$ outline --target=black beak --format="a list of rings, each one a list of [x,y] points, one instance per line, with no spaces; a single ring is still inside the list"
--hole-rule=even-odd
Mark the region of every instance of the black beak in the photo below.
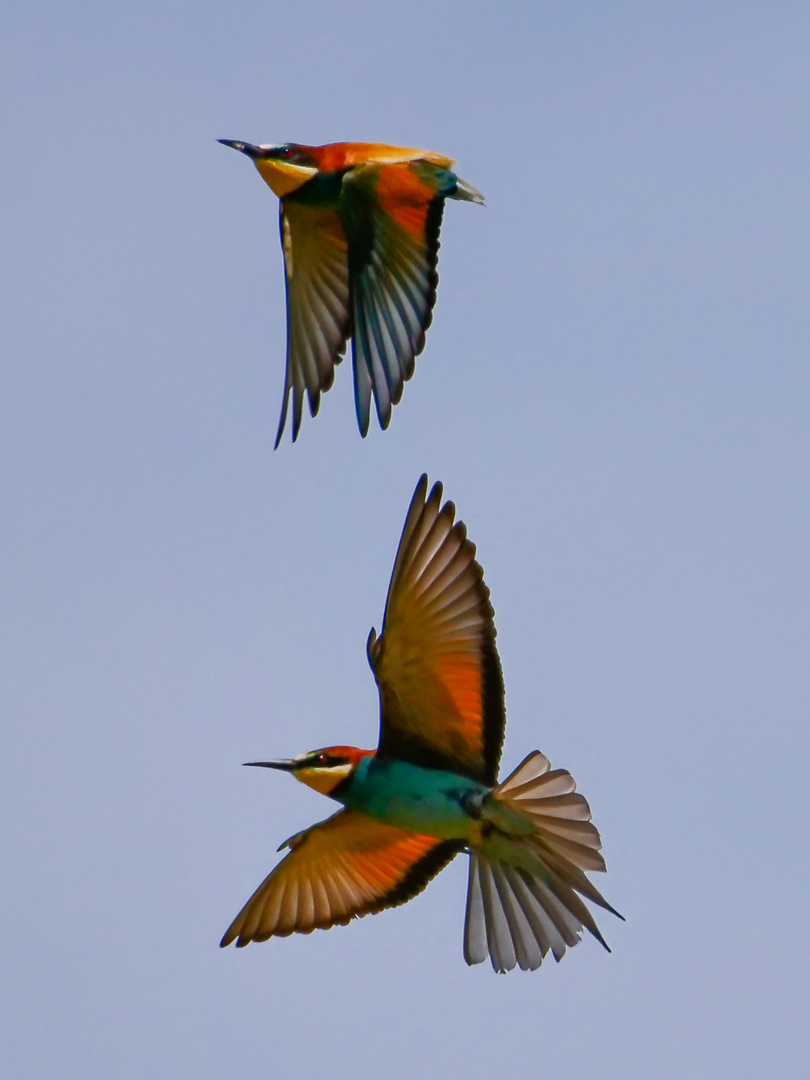
[[[230,147],[243,153],[252,158],[256,158],[262,156],[265,152],[261,150],[258,146],[240,141],[220,139],[218,142],[223,145]]]
[[[245,766],[262,767],[275,769],[285,771],[292,771],[296,769],[300,763],[292,759],[272,759],[274,760],[248,762],[242,764]]]

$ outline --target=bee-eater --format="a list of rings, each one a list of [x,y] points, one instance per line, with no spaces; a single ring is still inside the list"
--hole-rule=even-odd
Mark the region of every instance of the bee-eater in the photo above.
[[[588,804],[565,769],[551,769],[547,757],[535,750],[500,784],[497,779],[505,722],[504,691],[489,595],[474,549],[451,501],[442,505],[442,486],[436,483],[427,497],[427,477],[422,475],[412,498],[393,568],[380,638],[372,628],[366,650],[380,695],[380,739],[376,751],[336,745],[288,759],[245,763],[291,772],[296,779],[344,805],[335,815],[291,837],[280,846],[291,850],[261,884],[226,931],[220,945],[247,943],[338,924],[409,901],[461,850],[470,854],[463,956],[469,965],[490,957],[495,971],[537,969],[550,949],[556,960],[579,941],[583,927],[608,948],[581,896],[617,915],[583,873],[606,870]]]
[[[404,383],[413,375],[416,355],[422,352],[436,297],[439,234],[445,198],[482,203],[484,197],[452,171],[453,159],[432,152],[370,143],[252,145],[241,141],[218,140],[252,158],[259,173],[280,200],[280,230],[285,263],[288,335],[284,395],[276,441],[277,448],[285,426],[289,397],[292,392],[292,439],[298,436],[305,392],[313,417],[318,411],[321,394],[332,386],[335,365],[341,361],[349,336],[352,340],[356,412],[361,435],[367,435],[372,393],[382,429],[389,425],[392,406],[401,399]]]

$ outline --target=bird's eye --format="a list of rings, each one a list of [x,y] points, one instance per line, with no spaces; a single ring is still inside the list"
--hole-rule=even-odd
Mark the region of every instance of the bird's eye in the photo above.
[[[285,160],[291,160],[293,156],[293,151],[290,147],[285,147],[281,152],[279,156]]]
[[[328,755],[325,753],[320,753],[315,760],[315,764],[319,766],[325,766],[329,765],[330,760]]]

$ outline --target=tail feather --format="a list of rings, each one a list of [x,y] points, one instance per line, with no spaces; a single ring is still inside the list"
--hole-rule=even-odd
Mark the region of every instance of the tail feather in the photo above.
[[[557,895],[557,891],[541,880],[523,871],[521,876],[534,898],[555,928],[564,946],[551,949],[558,963],[564,954],[566,946],[571,948],[577,945],[581,939],[582,931],[581,922]]]
[[[584,926],[606,950],[610,950],[599,930],[593,916],[577,894],[574,888],[560,876],[552,873],[548,877],[547,883],[537,883],[550,892],[574,922],[578,923],[579,931]],[[572,946],[580,941],[578,936],[576,942],[567,942]]]
[[[467,965],[479,964],[486,960],[488,952],[485,915],[480,877],[480,860],[472,853],[470,861],[465,917],[463,955]]]
[[[503,783],[494,788],[490,797],[496,802],[492,818],[497,834],[481,848],[471,850],[463,955],[468,964],[480,963],[489,955],[495,971],[504,972],[518,966],[523,970],[535,970],[550,951],[558,962],[567,950],[579,943],[585,928],[608,950],[584,898],[622,918],[585,876],[584,870],[605,870],[599,833],[590,821],[591,813],[587,801],[575,791],[575,781],[566,770],[551,770],[548,758],[537,752],[529,755]],[[498,831],[498,804],[529,820],[535,831],[527,837]]]
[[[509,945],[513,946],[504,954],[512,967],[517,963],[521,970],[530,970],[537,967],[542,961],[542,955],[523,908],[508,869],[495,862],[492,868],[492,874],[496,887],[499,900],[505,914],[509,933]]]
[[[550,950],[558,961],[565,952],[566,945],[555,924],[546,913],[542,905],[537,904],[529,883],[518,872],[513,875],[515,890],[523,912],[525,916],[539,952],[539,958],[533,970],[539,965]]]
[[[519,797],[525,787],[533,789],[539,779],[550,770],[550,762],[540,751],[533,751],[519,765],[497,788],[499,794],[511,793],[513,797]]]
[[[547,817],[558,817],[570,820],[577,820],[588,821],[590,817],[590,810],[586,799],[580,793],[573,793],[538,799],[521,799],[519,805],[523,808],[540,813]]]
[[[547,850],[543,851],[538,844],[541,861],[562,880],[566,882],[578,892],[592,902],[613,914],[624,921],[624,917],[606,901],[599,891],[586,876],[581,869],[569,861],[557,857]]]
[[[543,830],[542,823],[537,823],[537,832],[544,842],[544,846],[551,849],[556,854],[584,870],[599,872],[605,872],[606,866],[604,859],[598,849],[602,845],[597,841],[597,849],[569,840],[563,836],[554,834],[550,831]]]
[[[480,963],[489,955],[495,972],[507,972],[518,966],[523,970],[536,970],[549,950],[558,962],[567,949],[580,941],[582,924],[540,880],[523,871],[473,850],[471,857],[465,932],[464,958],[469,965]]]
[[[506,908],[500,895],[495,878],[497,864],[482,867],[481,879],[485,916],[488,949],[491,957],[498,959],[499,967],[509,970],[515,966],[516,960],[514,942]]]
[[[591,822],[591,811],[586,799],[577,793],[575,781],[568,771],[561,769],[551,770],[549,761],[542,753],[535,751],[524,759],[514,772],[492,791],[492,796],[496,801],[506,804],[526,817],[534,824],[537,834],[551,850],[585,870],[605,871],[604,859],[598,853],[602,846],[598,831]]]
[[[538,813],[531,815],[533,820],[542,831],[565,839],[595,851],[600,849],[600,840],[598,832],[589,822],[575,819],[569,819]]]

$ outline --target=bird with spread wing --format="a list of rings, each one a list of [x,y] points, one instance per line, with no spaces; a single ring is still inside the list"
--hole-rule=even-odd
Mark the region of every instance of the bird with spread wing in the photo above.
[[[292,439],[298,436],[305,395],[313,417],[319,409],[321,393],[331,388],[335,370],[351,336],[357,419],[363,437],[368,433],[372,395],[381,427],[386,428],[423,347],[436,298],[439,234],[445,198],[483,203],[483,195],[452,172],[453,159],[429,151],[370,143],[254,145],[236,140],[218,140],[250,157],[264,180],[280,200],[280,227],[286,274],[288,336],[285,385],[276,445],[280,442],[292,396]]]
[[[376,751],[336,745],[287,759],[247,763],[291,772],[296,779],[342,804],[342,810],[285,841],[289,853],[269,874],[230,925],[220,945],[248,943],[327,927],[409,901],[460,851],[470,854],[463,955],[469,965],[489,958],[496,972],[537,969],[549,951],[558,961],[586,930],[608,948],[583,898],[618,916],[584,873],[605,870],[599,833],[591,822],[590,807],[566,769],[552,769],[544,754],[534,751],[500,784],[497,777],[505,724],[504,691],[489,594],[472,544],[450,501],[442,504],[442,486],[436,483],[428,495],[426,475],[421,477],[413,495],[392,571],[381,634],[370,633],[366,650],[380,696],[380,737]]]

